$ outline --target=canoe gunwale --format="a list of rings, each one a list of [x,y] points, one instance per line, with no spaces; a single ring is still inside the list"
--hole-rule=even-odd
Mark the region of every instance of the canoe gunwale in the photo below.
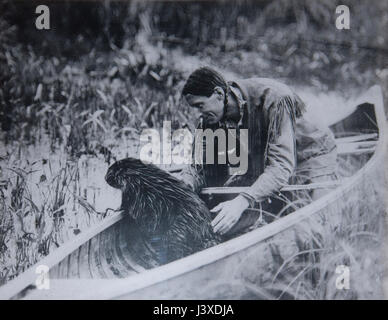
[[[368,104],[373,104],[376,115],[379,133],[379,138],[377,142],[375,152],[364,166],[355,174],[351,177],[346,179],[346,183],[314,202],[288,215],[265,226],[238,237],[186,257],[152,269],[146,270],[141,273],[111,283],[105,280],[103,293],[96,290],[82,293],[77,297],[70,298],[93,299],[112,299],[120,297],[185,274],[196,269],[200,268],[232,255],[237,252],[248,248],[273,236],[280,232],[288,229],[312,215],[319,210],[341,198],[346,191],[356,183],[384,156],[386,147],[386,123],[381,90],[380,86],[373,86],[362,96]],[[37,277],[36,266],[45,265],[50,268],[57,264],[66,256],[98,234],[119,221],[123,218],[123,213],[119,212],[75,237],[73,242],[62,246],[17,277],[0,287],[0,299],[8,299],[14,297],[29,285],[34,283]],[[67,280],[51,280],[59,283]],[[96,284],[101,280],[95,279]]]

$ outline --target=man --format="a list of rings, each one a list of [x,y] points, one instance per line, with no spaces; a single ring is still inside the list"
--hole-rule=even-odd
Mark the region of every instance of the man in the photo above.
[[[282,187],[290,183],[312,183],[335,179],[336,149],[334,138],[330,131],[317,128],[302,117],[306,107],[299,97],[287,86],[274,80],[263,78],[255,78],[226,82],[222,75],[209,67],[204,67],[196,70],[190,75],[181,93],[190,106],[199,110],[201,114],[200,128],[223,129],[236,129],[238,134],[240,129],[248,129],[248,146],[239,145],[241,153],[244,149],[248,151],[248,171],[242,176],[230,174],[230,164],[206,164],[194,166],[194,170],[185,173],[185,179],[196,191],[205,186],[248,186],[247,190],[231,200],[222,202],[210,211],[218,213],[212,222],[214,231],[224,235],[235,229],[248,208],[252,208],[276,195]],[[247,223],[242,223],[240,230],[254,224],[252,219]],[[314,200],[320,195],[315,190],[312,196]],[[226,150],[215,150],[216,155],[221,152]]]

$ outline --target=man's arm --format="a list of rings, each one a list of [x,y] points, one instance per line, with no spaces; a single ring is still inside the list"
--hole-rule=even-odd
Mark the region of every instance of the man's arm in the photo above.
[[[180,173],[173,175],[188,185],[194,192],[199,193],[206,183],[204,176],[204,170],[203,165],[196,164],[195,152],[196,144],[195,138],[192,144],[192,164],[184,167]],[[198,121],[197,126],[196,124],[196,129],[203,129],[203,120],[201,116]],[[203,144],[203,147],[206,148],[206,144]]]
[[[267,164],[263,173],[247,191],[242,193],[232,200],[221,203],[210,211],[219,213],[213,220],[211,224],[215,232],[224,234],[230,230],[237,222],[240,218],[242,213],[250,206],[252,207],[256,201],[262,201],[277,191],[283,186],[287,184],[289,179],[293,172],[296,164],[295,155],[296,150],[295,145],[295,135],[290,114],[285,107],[280,113],[276,114],[278,110],[272,110],[273,114],[269,116],[280,118],[272,118],[271,123],[277,128],[269,128],[277,133],[271,136],[268,143],[267,154]]]
[[[280,120],[280,132],[273,140],[268,142],[267,157],[267,165],[265,166],[264,171],[248,190],[240,194],[243,196],[249,201],[251,208],[255,201],[263,201],[285,185],[287,185],[296,165],[296,161],[295,134],[290,113],[285,107]],[[269,116],[275,117],[275,111],[273,106]],[[275,128],[269,128],[269,130],[275,130]]]

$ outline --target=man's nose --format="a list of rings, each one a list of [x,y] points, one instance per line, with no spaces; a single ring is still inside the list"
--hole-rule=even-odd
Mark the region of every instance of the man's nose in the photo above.
[[[195,118],[199,118],[202,114],[202,111],[199,109],[197,108],[193,110],[193,111]]]
[[[211,110],[211,106],[205,105],[207,106],[203,106],[203,104],[200,109],[200,110],[202,114],[208,112],[209,110],[210,108]]]

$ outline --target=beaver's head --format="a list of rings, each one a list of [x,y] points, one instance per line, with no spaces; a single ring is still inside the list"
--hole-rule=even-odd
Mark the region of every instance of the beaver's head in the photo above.
[[[138,159],[132,158],[127,158],[118,161],[111,165],[108,170],[105,176],[106,182],[111,186],[122,190],[130,183],[135,183],[145,175],[150,174],[149,165],[144,164],[143,162]]]
[[[132,158],[127,158],[116,162],[109,168],[105,178],[109,185],[122,191],[122,208],[132,208],[130,213],[133,217],[137,217],[141,212],[146,211],[152,215],[161,215],[165,212],[169,211],[168,209],[177,205],[186,198],[187,194],[182,194],[188,187],[168,173],[151,164],[145,164],[140,160]]]

